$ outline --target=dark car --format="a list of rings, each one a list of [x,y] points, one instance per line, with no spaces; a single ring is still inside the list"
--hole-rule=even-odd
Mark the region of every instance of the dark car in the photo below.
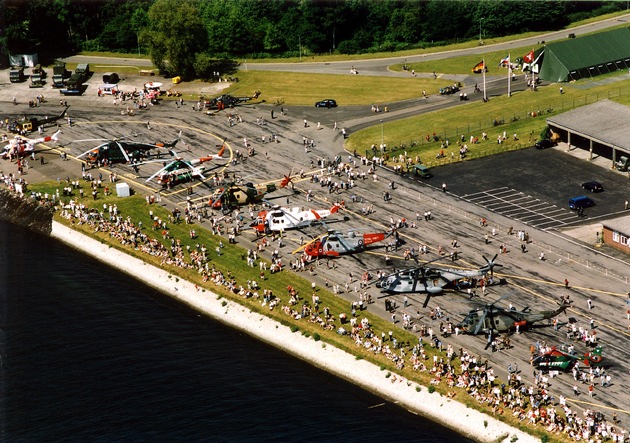
[[[337,103],[336,100],[332,99],[326,99],[315,103],[315,107],[326,107],[328,108],[337,107]]]
[[[535,144],[536,149],[543,149],[550,148],[554,146],[554,142],[549,139],[542,139],[544,140],[537,141]]]
[[[457,85],[453,85],[451,86],[447,86],[439,89],[439,93],[442,95],[448,95],[453,94],[460,91],[459,87]]]
[[[604,190],[602,185],[599,182],[595,181],[589,181],[591,182],[586,182],[581,185],[583,189],[587,190],[591,192],[601,192]]]
[[[573,210],[578,210],[594,206],[595,202],[590,198],[586,196],[580,196],[569,199],[569,208]]]

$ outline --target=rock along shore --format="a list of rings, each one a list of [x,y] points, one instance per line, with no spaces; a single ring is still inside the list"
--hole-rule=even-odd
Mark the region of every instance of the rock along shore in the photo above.
[[[203,291],[191,282],[176,279],[167,272],[53,221],[51,233],[52,237],[117,269],[217,320],[263,341],[395,403],[402,407],[445,425],[468,437],[481,442],[513,441],[514,436],[518,442],[538,442],[537,438],[437,393],[429,393],[427,388],[422,386],[420,392],[415,391],[418,385],[397,375],[388,376],[377,366],[364,360],[358,360],[351,354],[319,341],[291,332],[290,328],[238,304],[225,299],[210,291]]]

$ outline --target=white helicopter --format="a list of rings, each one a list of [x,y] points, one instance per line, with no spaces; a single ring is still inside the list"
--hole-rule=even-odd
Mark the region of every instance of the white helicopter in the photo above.
[[[62,130],[59,130],[50,136],[43,137],[35,139],[30,139],[17,135],[14,138],[9,140],[7,145],[5,145],[2,157],[6,159],[25,157],[30,155],[35,149],[36,144],[52,141],[56,142],[59,140],[58,137]]]
[[[396,271],[375,284],[381,288],[381,292],[392,294],[401,293],[426,293],[427,295],[423,306],[426,307],[431,296],[440,293],[445,289],[461,290],[476,287],[478,279],[486,279],[485,285],[505,284],[505,280],[494,278],[493,273],[494,266],[503,266],[495,263],[498,254],[489,260],[482,255],[487,264],[475,270],[466,270],[451,268],[444,268],[427,265],[435,261],[443,259],[443,257],[430,261],[414,268]]]
[[[261,234],[286,230],[291,229],[298,229],[306,227],[316,222],[320,222],[331,215],[337,213],[342,206],[336,203],[329,209],[315,210],[317,209],[306,209],[298,207],[286,208],[278,206],[274,206],[271,210],[263,210],[259,212],[257,218],[249,225]]]
[[[207,168],[203,163],[218,159],[222,159],[225,151],[225,145],[223,145],[218,153],[197,159],[185,160],[181,157],[176,157],[176,159],[165,166],[146,180],[148,182],[157,177],[157,182],[164,187],[171,187],[177,184],[189,182],[196,178],[205,179],[203,174]]]

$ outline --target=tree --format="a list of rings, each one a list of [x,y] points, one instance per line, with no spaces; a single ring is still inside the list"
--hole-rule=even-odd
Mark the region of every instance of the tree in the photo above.
[[[148,10],[148,24],[141,34],[140,39],[143,44],[147,46],[152,60],[162,74],[178,75],[185,79],[194,79],[196,55],[203,52],[207,49],[207,35],[206,30],[201,19],[198,1],[194,0],[157,0]]]

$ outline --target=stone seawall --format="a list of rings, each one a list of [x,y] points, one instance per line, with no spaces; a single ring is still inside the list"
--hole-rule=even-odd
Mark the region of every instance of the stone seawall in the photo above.
[[[50,235],[52,230],[53,208],[48,206],[27,198],[17,193],[4,189],[0,189],[0,220],[7,221],[15,224],[46,235]]]

